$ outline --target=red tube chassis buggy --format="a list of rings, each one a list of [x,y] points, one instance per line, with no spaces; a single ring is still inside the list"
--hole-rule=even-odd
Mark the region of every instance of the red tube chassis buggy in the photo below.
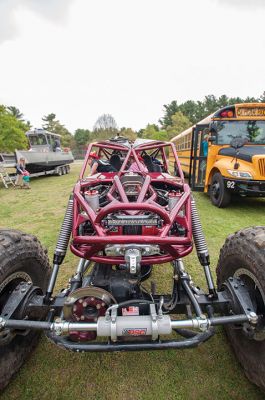
[[[192,251],[191,206],[190,188],[184,181],[182,171],[178,177],[169,175],[167,157],[165,149],[172,151],[175,156],[179,171],[181,171],[174,146],[170,143],[151,141],[138,140],[131,146],[127,141],[118,143],[104,142],[89,145],[85,162],[80,176],[80,180],[74,188],[74,207],[71,251],[76,255],[99,263],[120,264],[124,262],[124,257],[110,257],[104,254],[105,247],[113,245],[151,244],[159,246],[159,253],[152,256],[142,256],[141,264],[158,264],[168,262],[184,256]],[[99,156],[103,155],[110,158],[115,154],[121,154],[121,166],[118,172],[104,172],[91,176],[85,176],[89,154],[96,149]],[[130,172],[129,167],[132,162],[140,163],[139,158],[146,156],[160,161],[158,165],[160,172],[141,172],[141,165],[139,165],[139,172]],[[99,188],[107,205],[94,211],[85,199],[84,193]],[[90,225],[90,235],[80,235],[80,226],[88,221]],[[168,201],[163,198],[172,195],[173,207],[169,207]],[[112,214],[116,216],[117,220],[110,223]],[[136,234],[134,228],[136,224],[139,228]],[[148,215],[153,217],[143,219]],[[105,189],[107,189],[107,193],[104,197]]]
[[[218,284],[216,288],[211,275],[209,254],[194,200],[183,176],[174,145],[170,143],[150,140],[141,140],[131,143],[125,139],[119,138],[90,144],[80,176],[70,197],[54,254],[51,275],[47,255],[35,237],[12,230],[0,230],[0,343],[3,351],[0,355],[0,387],[4,387],[22,363],[36,340],[36,331],[43,330],[52,341],[67,349],[75,351],[98,351],[182,349],[196,346],[212,337],[215,325],[225,325],[233,346],[249,378],[265,389],[265,360],[262,356],[265,350],[264,318],[265,312],[265,268],[260,268],[265,258],[265,227],[245,229],[228,238],[221,252],[217,270]],[[149,291],[141,283],[149,278],[155,265],[170,262],[173,270],[172,293],[158,293],[152,283]],[[54,289],[58,273],[70,242],[70,250],[80,259],[75,273],[69,280],[69,285],[55,296]],[[207,289],[206,293],[195,286],[185,269],[182,258],[192,251],[193,243],[205,275]],[[99,172],[90,176],[91,152],[96,156]],[[170,174],[168,162],[169,151],[175,156],[174,175]],[[6,368],[5,361],[7,357],[14,368]],[[96,341],[97,337],[105,337],[107,341]],[[261,355],[257,363],[253,363],[253,353],[255,359]],[[172,339],[171,333],[177,333],[178,337]],[[160,340],[165,334],[169,340]]]

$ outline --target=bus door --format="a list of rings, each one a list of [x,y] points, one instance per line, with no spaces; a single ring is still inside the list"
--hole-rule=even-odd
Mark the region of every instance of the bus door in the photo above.
[[[203,191],[204,189],[206,168],[207,162],[207,158],[208,140],[206,145],[205,141],[209,133],[209,124],[205,125],[198,125],[194,128],[192,133],[191,154],[190,161],[189,180],[189,184],[192,190],[197,191]]]

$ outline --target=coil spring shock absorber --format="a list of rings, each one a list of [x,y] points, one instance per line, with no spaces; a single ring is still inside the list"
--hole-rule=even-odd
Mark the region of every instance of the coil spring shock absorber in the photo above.
[[[201,265],[203,266],[207,283],[209,289],[209,293],[214,297],[216,297],[216,291],[212,277],[210,269],[210,259],[208,249],[198,213],[195,201],[193,197],[191,199],[191,209],[192,227],[192,231],[195,245],[197,254],[199,260]]]
[[[72,229],[73,211],[73,194],[71,194],[69,198],[68,204],[66,210],[63,222],[60,231],[57,243],[54,254],[53,261],[53,268],[51,276],[46,294],[44,299],[45,303],[48,303],[53,291],[55,283],[59,269],[59,267],[62,263],[66,254],[71,233]]]

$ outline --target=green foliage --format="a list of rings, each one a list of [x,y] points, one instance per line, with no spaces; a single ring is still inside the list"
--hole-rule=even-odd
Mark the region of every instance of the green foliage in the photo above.
[[[105,129],[107,130],[94,130],[92,133],[90,140],[90,142],[100,141],[103,140],[107,140],[116,136],[117,132],[110,129]]]
[[[259,100],[261,102],[265,102],[265,90],[260,97]]]
[[[60,121],[56,120],[55,121],[56,115],[57,114],[51,113],[46,116],[45,115],[42,119],[44,122],[44,124],[42,125],[44,129],[50,131],[50,132],[54,132],[54,130],[59,122]]]
[[[54,133],[61,135],[61,142],[62,146],[70,147],[72,145],[73,141],[73,137],[69,131],[67,130],[63,124],[61,124],[59,120],[56,120],[56,114],[52,113],[51,113],[46,116],[45,116],[41,119],[44,121],[43,128],[48,131]]]
[[[141,138],[142,138],[144,133],[144,129],[143,128],[141,129],[136,132],[138,137]]]
[[[191,122],[190,121],[182,112],[178,111],[171,117],[172,123],[172,125],[168,126],[166,130],[167,131],[168,139],[169,140],[171,139],[178,134],[185,130],[191,126]]]
[[[158,130],[160,131],[155,132],[152,138],[154,140],[164,141],[168,141],[169,140],[168,135],[168,133],[167,132],[163,130]]]
[[[144,130],[143,129],[142,136],[140,137],[147,139],[154,139],[154,137],[157,133],[159,130],[157,126],[158,125],[152,124],[148,124]]]
[[[91,136],[91,132],[87,129],[80,129],[80,128],[76,130],[74,134],[74,138],[77,146],[82,147],[80,146],[85,146],[89,141]]]
[[[8,113],[9,111],[11,115],[12,115],[19,120],[22,120],[23,122],[23,116],[24,116],[17,107],[13,106],[8,106],[7,109]]]
[[[178,110],[179,112],[179,107],[177,103],[177,101],[173,100],[170,104],[162,106],[164,107],[164,116],[159,121],[163,128],[165,128],[171,125],[172,121],[171,118]]]
[[[167,129],[161,130],[160,130],[158,126],[154,124],[148,124],[145,129],[142,129],[142,130],[138,132],[138,136],[145,139],[168,141],[178,133],[189,127],[191,123],[190,122],[187,117],[186,117],[180,112],[176,112],[172,117],[172,126],[167,127]]]
[[[132,128],[124,127],[118,130],[116,123],[113,125],[103,125],[95,124],[94,129],[91,133],[87,130],[78,129],[75,133],[75,136],[74,136],[77,147],[82,147],[89,142],[94,142],[102,140],[107,140],[117,136],[121,136],[126,138],[131,141],[137,140],[137,137],[144,137],[139,135],[139,132],[134,131]],[[86,132],[89,133],[88,140],[82,144],[82,138],[86,136]],[[151,125],[155,127],[156,132],[160,131],[157,125]],[[142,133],[146,130],[142,129]],[[109,116],[106,113],[105,116]],[[80,140],[78,139],[80,135]]]
[[[134,141],[137,137],[137,133],[130,128],[126,128],[124,127],[120,129],[119,134],[121,136],[123,136],[132,141]]]
[[[148,124],[145,129],[141,130],[141,137],[145,139],[159,140],[166,141],[168,140],[168,133],[164,130],[160,130],[158,126],[155,124]]]
[[[183,103],[178,105],[176,100],[174,100],[169,104],[164,106],[164,115],[159,121],[163,128],[165,129],[173,125],[172,117],[177,113],[175,112],[180,112],[190,120],[191,125],[196,123],[219,109],[228,105],[243,103],[261,102],[265,102],[265,92],[258,98],[250,97],[249,96],[244,99],[239,97],[232,97],[230,98],[225,95],[223,95],[218,98],[213,95],[209,95],[205,96],[203,101],[197,101],[189,100]]]
[[[19,120],[13,115],[9,112],[5,106],[1,105],[0,108],[0,152],[12,152],[16,149],[26,149],[28,146],[28,142],[25,133],[28,129],[28,126],[24,122]]]

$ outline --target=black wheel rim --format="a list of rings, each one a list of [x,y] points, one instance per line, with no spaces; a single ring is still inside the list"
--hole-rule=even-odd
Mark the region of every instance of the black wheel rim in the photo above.
[[[4,306],[8,300],[9,296],[20,282],[32,282],[31,278],[26,272],[22,271],[17,271],[12,274],[5,279],[4,280],[0,285],[0,314],[3,309]],[[0,346],[6,345],[12,341],[12,340],[16,335],[17,334],[13,330],[7,329],[3,329],[5,330],[0,331]]]
[[[256,314],[260,317],[256,328],[252,335],[252,338],[257,341],[261,341],[265,340],[265,293],[255,275],[249,270],[244,268],[240,268],[235,272],[234,277],[239,278],[243,281],[245,285],[248,289],[249,294],[255,309]],[[248,327],[247,327],[246,331],[249,331]]]

